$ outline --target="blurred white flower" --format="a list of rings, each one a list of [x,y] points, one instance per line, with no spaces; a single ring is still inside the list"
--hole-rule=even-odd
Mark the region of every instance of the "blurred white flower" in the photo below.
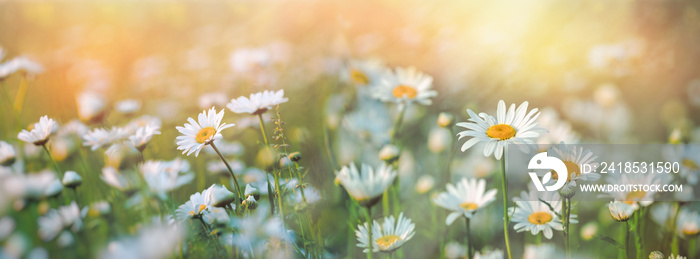
[[[230,223],[232,228],[236,229],[236,234],[229,234],[223,237],[223,244],[232,244],[239,248],[246,250],[252,249],[255,255],[259,255],[266,251],[270,251],[272,249],[267,245],[273,242],[277,242],[294,243],[294,238],[288,229],[284,228],[281,219],[276,216],[268,216],[269,209],[261,203],[258,209],[253,213],[240,217],[233,217]]]
[[[350,60],[346,66],[342,71],[341,78],[344,80],[359,86],[373,86],[378,84],[385,69],[386,69],[380,60],[376,59],[369,59],[367,60]]]
[[[662,151],[662,154],[667,161],[672,162],[677,162],[680,166],[680,171],[678,175],[692,185],[697,184],[700,177],[700,145],[694,144],[678,144],[676,145],[665,145]]]
[[[688,84],[687,89],[687,95],[691,103],[696,106],[700,106],[700,79],[694,79]]]
[[[221,154],[225,156],[241,156],[244,152],[244,146],[240,142],[236,141],[230,142],[223,139],[216,139],[214,143]],[[216,151],[212,149],[206,149],[203,151],[209,154],[216,155]]]
[[[145,126],[138,128],[134,134],[129,137],[130,144],[135,148],[140,151],[144,150],[151,139],[155,135],[160,135],[161,133],[159,130],[160,126],[154,124],[150,124]]]
[[[375,170],[370,166],[363,163],[359,172],[354,163],[352,163],[348,166],[343,166],[340,171],[337,172],[336,181],[339,181],[343,185],[350,196],[363,206],[372,206],[377,202],[384,192],[394,180],[398,174],[390,167],[383,163]]]
[[[700,214],[696,211],[692,211],[687,208],[682,208],[679,214],[676,225],[676,233],[680,236],[686,238],[694,238],[700,234]]]
[[[629,220],[635,211],[635,208],[629,204],[628,204],[624,202],[617,201],[613,201],[608,204],[608,207],[611,217],[617,221],[622,222]]]
[[[205,109],[208,107],[222,107],[226,105],[229,101],[230,100],[225,92],[209,92],[211,93],[206,93],[199,96],[198,101],[198,105],[201,109]]]
[[[15,161],[16,157],[16,154],[13,146],[8,143],[4,141],[0,141],[0,166],[8,166],[12,165]]]
[[[455,220],[461,216],[471,218],[477,210],[481,209],[495,200],[495,196],[498,190],[494,189],[486,191],[486,181],[483,179],[472,179],[464,178],[456,185],[449,183],[446,186],[447,192],[443,192],[433,199],[433,202],[437,205],[451,211],[445,221],[448,226],[452,224]]]
[[[54,239],[62,231],[69,228],[74,232],[79,231],[82,227],[82,220],[79,208],[76,202],[74,200],[70,205],[62,206],[57,209],[52,209],[38,219],[39,230],[38,234],[41,239],[46,242]]]
[[[467,250],[464,246],[463,244],[460,244],[454,241],[450,241],[445,247],[445,256],[449,259],[459,259],[466,258],[467,256]]]
[[[112,187],[124,192],[129,193],[134,191],[135,186],[135,182],[132,177],[128,177],[119,172],[113,167],[106,167],[102,169],[102,175],[100,176],[103,181]]]
[[[22,71],[31,77],[44,72],[44,68],[39,64],[23,56],[19,56],[0,64],[0,81],[1,81],[13,74],[17,72]],[[4,57],[4,51],[0,48],[0,62]]]
[[[288,101],[288,98],[284,98],[284,89],[275,92],[266,90],[262,92],[255,93],[250,95],[250,99],[244,96],[241,96],[236,99],[232,99],[227,105],[228,109],[235,113],[247,113],[257,115],[264,113],[269,109],[273,108],[272,107]]]
[[[141,108],[142,104],[141,105],[141,101],[134,99],[128,99],[117,102],[115,105],[115,110],[123,114],[128,115],[134,114],[138,112]]]
[[[125,128],[117,127],[113,127],[109,130],[102,128],[96,128],[92,130],[83,136],[83,146],[90,146],[92,151],[94,151],[100,148],[116,143],[125,139],[129,136],[128,132]]]
[[[653,204],[655,192],[651,191],[647,192],[640,188],[626,188],[626,191],[615,191],[607,193],[609,195],[616,201],[624,202],[632,206],[635,210],[639,208],[640,205],[646,207]],[[637,185],[639,186],[648,185],[665,184],[661,181],[669,178],[663,177],[659,174],[649,174],[633,175],[621,174],[620,176],[614,177],[607,177],[608,183],[613,184],[625,185],[630,186]]]
[[[135,236],[113,241],[108,244],[100,254],[100,258],[107,259],[138,258],[147,258],[151,259],[160,258],[169,258],[182,248],[181,246],[185,235],[184,228],[175,223],[169,224],[156,222],[139,230]]]
[[[174,167],[171,165],[176,165],[174,161],[169,163],[161,161],[156,161],[150,160],[140,165],[140,171],[144,179],[148,185],[151,191],[158,195],[162,199],[166,199],[166,194],[171,191],[175,190],[181,186],[190,182],[194,179],[194,173],[189,173],[181,174],[180,168]]]
[[[217,113],[215,108],[213,107],[207,112],[206,110],[199,114],[198,121],[196,121],[190,117],[188,120],[189,123],[185,123],[184,127],[180,126],[175,127],[182,134],[176,138],[178,147],[177,150],[183,150],[183,154],[187,153],[188,156],[194,152],[196,157],[204,147],[216,140],[222,138],[221,131],[230,127],[235,126],[235,124],[220,123],[224,115],[224,109]]]
[[[208,195],[210,196],[209,200],[211,201],[213,206],[218,207],[225,207],[235,202],[236,196],[231,192],[224,186],[216,185],[212,185],[209,189]],[[233,206],[235,207],[235,203]]]
[[[504,258],[504,256],[503,251],[496,249],[498,250],[484,251],[480,251],[482,252],[477,251],[474,256],[473,258],[476,259],[500,259]]]
[[[87,91],[80,93],[76,96],[76,100],[78,109],[78,114],[80,119],[85,122],[98,122],[103,119],[104,115],[105,115],[106,101],[102,95],[95,92]]]
[[[414,67],[405,68],[399,67],[393,71],[389,70],[385,71],[379,84],[373,90],[373,97],[386,102],[393,102],[401,104],[406,104],[414,102],[424,105],[428,105],[432,104],[431,98],[437,96],[437,91],[431,90],[432,86],[433,78],[419,71]]]
[[[536,142],[539,146],[539,150],[546,150],[550,145],[554,145],[563,142],[567,144],[577,144],[580,140],[580,136],[576,133],[568,122],[560,119],[558,113],[553,108],[543,108],[537,121],[540,126],[548,130],[550,132],[540,135]]]
[[[89,128],[83,123],[79,120],[77,119],[73,119],[61,127],[58,134],[61,135],[73,135],[79,138],[83,138],[81,137],[86,134],[89,130]]]
[[[392,252],[399,248],[412,238],[415,233],[415,224],[413,224],[409,218],[404,217],[403,212],[401,212],[397,221],[393,216],[385,217],[384,221],[381,225],[375,220],[372,224],[372,235],[371,242],[368,231],[369,225],[370,224],[366,223],[359,225],[355,232],[358,242],[357,246],[363,249],[363,253],[369,253],[371,248],[373,252],[383,252],[387,253]]]
[[[47,188],[43,190],[44,192],[44,197],[55,197],[62,193],[63,189],[63,185],[60,179],[54,179],[47,187]]]
[[[573,196],[575,192],[573,187],[577,186],[577,182],[593,182],[600,179],[601,175],[595,172],[583,173],[583,166],[589,166],[592,168],[597,168],[598,163],[594,161],[598,158],[591,151],[582,147],[574,145],[570,145],[562,143],[553,147],[554,153],[565,165],[568,173],[567,180],[567,185],[560,190],[572,190],[570,191],[560,191],[561,194],[565,196]],[[554,181],[560,177],[555,171],[552,171],[551,179]]]
[[[441,153],[452,146],[452,140],[453,139],[451,131],[445,128],[439,127],[435,127],[430,130],[428,137],[428,147],[430,151],[437,154]]]
[[[550,258],[560,258],[564,255],[557,253],[555,243],[544,243],[538,245],[530,244],[525,246],[524,254],[522,259],[529,259]]]
[[[422,176],[417,180],[415,187],[415,189],[417,193],[422,194],[426,193],[431,190],[434,186],[435,182],[434,178],[430,175],[427,174]]]
[[[537,107],[527,113],[528,102],[523,102],[516,110],[516,105],[512,104],[506,112],[506,106],[504,101],[500,100],[498,104],[497,114],[496,118],[484,113],[478,115],[469,109],[467,111],[470,116],[469,122],[460,122],[455,125],[468,129],[458,133],[459,139],[466,137],[472,137],[464,143],[461,148],[463,152],[479,142],[485,142],[484,156],[489,156],[493,155],[499,161],[507,144],[515,144],[524,152],[528,153],[541,133],[548,132],[538,126],[536,121],[539,115]]]
[[[49,138],[51,134],[58,125],[54,120],[49,118],[46,115],[41,117],[39,122],[34,124],[31,131],[23,130],[17,135],[18,139],[28,143],[31,143],[37,146],[45,145]]]
[[[15,230],[16,224],[15,220],[11,217],[7,216],[6,217],[0,218],[0,241],[4,240],[6,238]]]
[[[73,188],[77,187],[81,185],[83,181],[82,177],[76,172],[74,171],[67,171],[63,176],[62,182],[64,186],[71,188]]]
[[[148,115],[143,115],[141,116],[136,118],[132,120],[126,125],[124,127],[128,132],[133,133],[139,129],[140,128],[150,125],[160,128],[162,125],[161,119],[157,117]]]

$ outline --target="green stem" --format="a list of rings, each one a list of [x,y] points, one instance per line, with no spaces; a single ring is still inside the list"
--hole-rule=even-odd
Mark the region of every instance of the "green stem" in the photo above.
[[[629,221],[625,221],[625,223],[623,231],[621,233],[622,237],[623,235],[622,240],[624,241],[623,246],[623,250],[622,248],[618,257],[622,259],[626,259],[628,258],[628,254],[629,234]]]
[[[695,253],[695,247],[697,238],[689,238],[688,241],[688,258],[696,258]]]
[[[634,226],[631,228],[635,235],[634,234],[635,241],[636,257],[637,259],[641,259],[643,258],[641,244],[641,233],[639,232],[640,218],[640,214],[641,210],[640,210],[634,213]]]
[[[468,258],[472,258],[473,254],[473,240],[471,239],[470,228],[470,219],[467,217],[465,217],[466,229],[466,244]]]
[[[399,114],[397,118],[394,123],[393,128],[392,137],[391,135],[392,142],[398,138],[401,125],[403,121],[406,109],[407,109],[407,104],[400,104],[399,107]]]
[[[508,227],[509,220],[508,213],[507,183],[506,180],[506,172],[505,163],[506,151],[504,150],[504,154],[500,161],[501,166],[502,178],[502,182],[503,204],[503,210],[504,222],[503,226],[504,230],[504,236],[506,247],[508,258],[512,259],[511,251],[509,242]]]
[[[365,208],[367,208],[367,214],[368,230],[368,234],[369,238],[368,247],[369,250],[367,254],[367,259],[371,259],[372,257],[373,251],[373,247],[372,228],[373,223],[371,213],[371,205],[369,205]]]
[[[266,148],[269,147],[269,142],[266,135],[266,129],[265,131],[264,121],[262,115],[263,114],[258,114],[258,116],[261,132]]]
[[[454,158],[455,152],[456,154],[456,149],[458,145],[453,141],[448,152],[449,152],[447,159],[447,162],[446,169],[443,183],[446,184],[450,182],[451,180],[451,172],[452,162]],[[454,127],[450,127],[451,136],[454,137]]]
[[[63,174],[58,164],[55,160],[45,144],[42,145],[42,146],[47,155],[48,155],[54,166],[57,171],[56,171],[59,180],[62,180]]]
[[[563,210],[564,214],[564,236],[565,248],[566,258],[571,258],[570,243],[570,218],[571,202],[570,198],[566,197],[568,198],[564,198],[562,206],[564,206]]]
[[[677,236],[676,233],[676,227],[677,221],[682,205],[680,202],[676,202],[675,205],[675,213],[671,222],[669,226],[667,226],[667,231],[671,237],[672,240],[670,244],[671,248],[672,254],[678,254],[679,250],[678,234]]]
[[[214,143],[215,142],[211,142],[210,144],[211,146],[215,151],[226,166],[233,180],[238,196],[241,200],[244,199],[239,184],[235,175],[230,165],[229,164],[220,152]]]
[[[277,197],[279,205],[278,204],[282,223],[284,230],[285,223],[284,218],[285,220],[285,216],[282,199],[281,190],[279,183],[279,172],[273,172],[273,174],[275,182],[275,194]]]

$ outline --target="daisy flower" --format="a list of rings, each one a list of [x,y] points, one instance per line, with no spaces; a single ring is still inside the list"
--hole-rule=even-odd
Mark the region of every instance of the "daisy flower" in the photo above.
[[[110,166],[111,167],[106,167],[102,169],[102,175],[100,176],[103,181],[112,187],[124,192],[129,193],[134,192],[135,186],[133,179],[122,174],[118,172],[115,168]]]
[[[13,164],[16,158],[16,154],[13,146],[8,143],[4,141],[0,141],[0,166],[9,166]]]
[[[392,252],[399,248],[414,236],[415,232],[415,226],[410,219],[404,217],[403,212],[399,215],[398,220],[395,220],[394,216],[385,217],[383,224],[379,224],[376,220],[373,222],[371,234],[372,234],[371,248],[373,252]],[[370,240],[368,230],[369,224],[365,223],[359,226],[355,232],[358,240],[358,247],[364,248],[363,253],[370,253]]]
[[[517,145],[524,152],[529,153],[530,146],[535,144],[535,140],[546,130],[537,126],[536,120],[539,115],[537,107],[527,113],[528,102],[523,103],[516,109],[516,104],[511,104],[510,108],[506,111],[506,106],[504,100],[499,100],[496,118],[484,113],[478,115],[469,108],[467,111],[470,117],[469,121],[455,124],[460,127],[466,128],[466,130],[458,133],[459,139],[466,137],[472,137],[464,143],[461,148],[463,152],[479,142],[485,142],[484,155],[489,156],[493,154],[496,159],[500,160],[506,145],[511,143],[516,144],[522,144],[528,146]]]
[[[337,172],[336,181],[339,181],[345,188],[348,193],[359,203],[364,206],[370,207],[376,203],[385,191],[397,176],[397,172],[390,167],[383,163],[379,168],[375,169],[363,163],[361,166],[361,171],[358,170],[354,163],[350,163],[350,165],[342,167],[340,171]]]
[[[24,142],[31,143],[37,146],[45,145],[48,141],[51,134],[55,127],[57,127],[57,123],[52,119],[48,118],[47,116],[43,116],[38,123],[35,123],[31,131],[23,130],[19,133],[17,137]]]
[[[272,107],[288,101],[288,99],[284,97],[284,91],[283,89],[276,92],[266,90],[262,92],[255,93],[250,95],[250,98],[243,96],[231,100],[227,105],[228,109],[235,113],[248,113],[254,115],[264,114],[267,110],[272,108]]]
[[[236,124],[231,124],[221,123],[224,113],[224,109],[217,114],[214,106],[207,112],[206,110],[199,114],[198,121],[196,121],[190,117],[184,127],[178,126],[177,129],[182,135],[176,138],[178,147],[177,150],[183,150],[183,154],[187,153],[188,156],[194,152],[196,157],[204,146],[209,144],[218,139],[222,138],[221,131],[224,129],[234,126]]]
[[[414,102],[424,105],[428,105],[432,104],[431,98],[437,96],[437,91],[431,90],[433,79],[431,76],[425,74],[419,71],[414,67],[404,68],[399,67],[392,71],[389,70],[385,72],[373,96],[375,98],[385,102],[393,102],[401,104],[406,104]]]
[[[83,146],[90,146],[92,151],[94,151],[98,149],[112,144],[124,140],[130,134],[125,128],[117,127],[112,127],[111,129],[97,128],[94,129],[83,136]]]
[[[128,99],[117,102],[115,105],[115,110],[125,115],[131,115],[137,112],[141,109],[142,105],[140,101],[135,99]]]
[[[106,101],[102,95],[94,92],[82,92],[76,96],[76,100],[78,109],[78,114],[80,119],[85,122],[97,122],[101,120],[105,116]]]
[[[346,80],[356,85],[361,86],[370,86],[378,83],[384,70],[384,67],[381,61],[376,59],[371,59],[367,60],[350,60],[347,66],[344,70],[342,76]]]
[[[634,207],[624,202],[615,201],[608,203],[608,207],[611,217],[617,221],[622,222],[629,220],[635,211]]]
[[[697,184],[700,177],[700,146],[693,144],[680,144],[678,145],[665,145],[663,152],[664,156],[671,162],[678,162],[681,166],[679,175],[692,185]]]
[[[655,192],[651,191],[647,192],[639,188],[626,188],[625,191],[615,191],[607,193],[615,201],[622,201],[632,206],[635,210],[639,208],[640,205],[646,207],[653,204]],[[658,174],[632,175],[622,174],[613,178],[609,178],[609,183],[629,186],[650,185],[663,184]]]
[[[561,219],[556,215],[560,213],[562,205],[560,196],[555,193],[546,193],[544,198],[536,191],[530,190],[530,192],[522,192],[520,197],[515,198],[516,207],[509,208],[509,214],[513,215],[510,220],[516,223],[514,229],[518,232],[530,231],[532,235],[536,235],[542,231],[547,239],[551,239],[553,235],[553,230],[563,231],[563,225]],[[570,214],[570,223],[578,223],[576,214]],[[550,210],[549,206],[539,200],[540,198],[548,202],[556,211]]]
[[[28,75],[33,76],[37,74],[41,73],[45,70],[41,65],[23,56],[19,56],[0,64],[0,81],[4,80],[11,75],[19,71],[25,71]],[[0,61],[4,58],[5,54],[4,50],[0,49]]]
[[[212,193],[216,187],[213,185],[202,192],[198,192],[190,196],[190,200],[178,207],[178,208],[175,212],[175,218],[182,221],[189,219],[197,219],[201,218],[208,223],[212,223],[216,222],[223,223],[228,222],[228,216],[225,210],[217,207],[213,206],[212,201],[213,196]]]
[[[154,124],[150,124],[143,127],[138,128],[134,134],[129,137],[130,144],[139,151],[143,151],[148,143],[154,135],[160,135],[161,133],[159,130],[160,126]]]
[[[683,237],[692,238],[698,236],[700,233],[700,215],[698,212],[687,209],[682,209],[679,214],[676,225],[676,230],[678,234]]]
[[[484,179],[473,179],[463,178],[456,186],[450,183],[446,184],[447,192],[439,193],[432,201],[439,206],[452,211],[446,218],[446,223],[449,227],[455,220],[461,216],[471,218],[476,211],[494,201],[497,191],[495,188],[488,191],[485,190],[486,182]]]
[[[585,164],[593,168],[597,168],[598,163],[594,161],[598,158],[588,149],[584,150],[583,147],[572,145],[568,145],[561,143],[553,147],[553,149],[556,155],[565,165],[568,173],[566,185],[560,189],[560,193],[566,197],[572,197],[575,193],[575,186],[577,186],[577,182],[593,182],[598,180],[602,176],[596,172],[582,173],[582,169]],[[555,181],[560,177],[556,172],[552,170],[552,180]]]
[[[190,173],[184,174],[180,174],[180,170],[168,166],[165,162],[148,160],[140,166],[140,171],[151,190],[164,199],[166,193],[176,189],[183,185],[188,183],[194,179],[194,174]]]
[[[500,259],[504,258],[504,254],[503,251],[499,250],[491,250],[493,251],[477,252],[476,253],[473,258],[476,259]]]

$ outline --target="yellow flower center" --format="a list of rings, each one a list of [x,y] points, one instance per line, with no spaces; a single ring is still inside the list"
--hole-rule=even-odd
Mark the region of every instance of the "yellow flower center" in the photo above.
[[[416,98],[417,94],[417,90],[414,88],[409,86],[403,85],[399,85],[393,89],[393,95],[397,98],[402,98],[406,96],[410,99]]]
[[[200,205],[199,205],[196,212],[194,210],[189,212],[188,215],[191,216],[198,215],[202,213],[202,211],[206,209],[207,207],[206,205],[202,204]]]
[[[567,181],[571,181],[571,174],[573,173],[577,176],[581,175],[581,171],[579,165],[573,162],[569,161],[563,161],[566,167],[567,171]],[[552,179],[557,180],[559,179],[558,173],[556,171],[552,170],[551,169],[552,175]]]
[[[465,202],[460,205],[461,207],[468,211],[472,210],[476,210],[478,207],[478,205],[474,203],[469,202]]]
[[[204,143],[212,136],[216,133],[216,130],[212,127],[207,127],[202,129],[197,133],[196,137],[196,141],[199,143]]]
[[[511,138],[515,136],[516,132],[516,131],[512,126],[504,124],[499,124],[497,125],[491,126],[487,131],[486,133],[489,137],[501,140],[506,140]]]
[[[528,217],[528,221],[533,224],[538,225],[542,225],[552,221],[552,215],[546,212],[534,212]]]
[[[357,69],[351,69],[350,72],[350,76],[353,82],[354,82],[357,84],[363,85],[367,85],[370,81],[367,75],[364,74],[364,73]]]
[[[626,194],[626,203],[631,205],[635,203],[634,202],[640,201],[646,194],[646,192],[642,191],[633,191]]]
[[[685,158],[681,160],[681,164],[685,167],[686,167],[692,170],[696,170],[700,169],[700,166],[694,161],[688,158]]]
[[[698,226],[693,224],[694,225],[687,225],[683,226],[682,231],[684,235],[689,236],[693,236],[698,234],[699,232],[700,234],[700,228],[699,230]]]
[[[397,242],[401,240],[402,239],[398,236],[394,235],[388,235],[381,237],[376,240],[377,245],[383,250],[387,250],[390,246]]]

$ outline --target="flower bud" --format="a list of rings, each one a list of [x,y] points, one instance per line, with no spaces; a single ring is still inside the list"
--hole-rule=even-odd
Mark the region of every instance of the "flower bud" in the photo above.
[[[451,127],[454,123],[454,117],[451,113],[441,112],[438,117],[437,122],[437,124],[441,127],[446,128]]]
[[[654,251],[649,254],[649,259],[664,259],[664,255],[659,251]]]
[[[433,177],[429,175],[422,175],[417,181],[415,188],[417,193],[422,194],[426,193],[431,190],[434,186],[435,182]]]
[[[253,196],[256,200],[260,198],[260,192],[257,188],[253,187],[249,184],[247,184],[245,189],[244,196]]]
[[[396,159],[398,159],[400,153],[400,149],[396,146],[391,144],[386,144],[379,152],[379,158],[389,164],[393,163]]]
[[[258,203],[255,198],[251,195],[252,196],[248,196],[241,204],[251,210],[255,210],[257,208],[258,204]]]
[[[302,158],[302,154],[299,152],[294,152],[290,154],[288,155],[290,156],[288,156],[291,161],[296,162],[300,161]]]
[[[71,188],[75,188],[81,185],[83,181],[82,177],[74,171],[67,171],[64,175],[62,180],[63,186]]]
[[[573,197],[576,193],[576,186],[573,185],[567,182],[567,184],[566,184],[558,191],[561,196],[565,198],[569,198]]]

